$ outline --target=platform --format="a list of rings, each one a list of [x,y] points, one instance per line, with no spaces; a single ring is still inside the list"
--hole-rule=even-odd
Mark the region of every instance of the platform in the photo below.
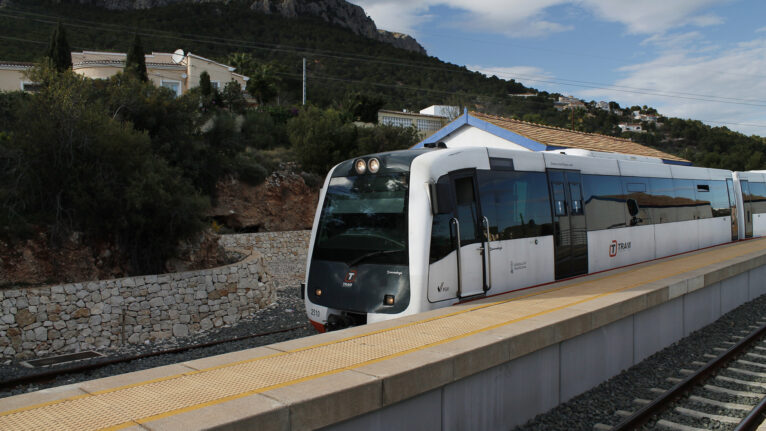
[[[766,293],[766,238],[725,245],[462,304],[417,315],[208,358],[0,399],[0,430],[195,429],[201,428],[281,430],[325,427],[383,429],[459,429],[467,425],[514,425],[523,419],[516,410],[534,415],[569,399],[710,322],[740,304]],[[484,408],[487,403],[506,403],[514,408]],[[474,412],[471,402],[482,404]]]

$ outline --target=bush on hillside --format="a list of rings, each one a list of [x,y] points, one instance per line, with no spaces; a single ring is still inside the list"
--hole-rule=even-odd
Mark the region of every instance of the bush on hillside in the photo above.
[[[303,169],[309,172],[325,175],[334,165],[341,161],[352,157],[356,149],[357,128],[352,124],[344,123],[342,114],[338,111],[332,109],[324,110],[314,107],[308,107],[300,112],[298,116],[288,121],[287,128],[292,150]]]
[[[420,139],[416,129],[412,127],[407,128],[388,125],[376,125],[378,126],[367,128],[359,128],[359,135],[357,147],[358,154],[366,154],[408,149],[418,143]]]
[[[9,229],[31,225],[46,226],[52,240],[59,241],[74,231],[83,232],[90,241],[109,241],[119,245],[132,261],[132,272],[141,273],[161,271],[166,259],[172,256],[178,243],[203,229],[202,214],[208,205],[207,199],[197,193],[186,178],[153,153],[148,132],[134,130],[131,123],[119,121],[105,113],[105,104],[98,102],[96,87],[90,81],[69,71],[55,75],[49,68],[34,72],[33,79],[45,83],[37,93],[29,96],[17,106],[17,122],[3,132],[10,137],[0,140],[0,165],[15,167],[0,176],[0,202],[3,220]]]

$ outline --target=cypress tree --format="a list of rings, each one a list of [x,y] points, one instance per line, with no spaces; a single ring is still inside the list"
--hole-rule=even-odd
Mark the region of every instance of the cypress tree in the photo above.
[[[60,21],[52,34],[50,41],[46,57],[50,59],[57,71],[62,72],[66,70],[71,69],[72,65],[71,55],[71,51],[66,38],[65,30]]]
[[[148,77],[145,60],[144,50],[139,35],[136,34],[132,45],[128,52],[124,72],[125,74],[133,76],[144,82],[148,81]]]
[[[212,87],[209,75],[207,71],[203,71],[200,75],[199,87],[202,95],[205,96],[210,96],[212,93]]]

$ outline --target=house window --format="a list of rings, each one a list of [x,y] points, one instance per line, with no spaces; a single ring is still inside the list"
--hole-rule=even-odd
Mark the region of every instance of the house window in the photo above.
[[[220,90],[221,89],[219,81],[211,81],[210,83],[212,88],[216,90]]]
[[[398,117],[383,116],[380,122],[385,125],[389,125],[401,127],[412,127],[413,125],[411,119]]]
[[[176,96],[177,97],[181,95],[181,85],[180,81],[164,80],[162,80],[161,85],[162,87],[167,88],[174,92]]]
[[[437,120],[429,119],[417,119],[417,129],[424,131],[434,131],[440,129],[442,125],[441,121]]]
[[[39,83],[29,82],[22,82],[21,85],[21,90],[27,92],[36,92],[40,90],[41,86]]]

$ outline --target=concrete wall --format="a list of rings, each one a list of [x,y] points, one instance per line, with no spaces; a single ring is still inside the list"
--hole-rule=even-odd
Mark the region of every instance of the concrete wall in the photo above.
[[[231,265],[205,270],[29,288],[0,289],[0,360],[34,358],[92,349],[117,348],[130,344],[156,342],[212,329],[244,319],[276,300],[276,283],[271,280],[261,257],[256,254],[243,261]]]
[[[676,341],[713,322],[732,309],[766,293],[766,260],[763,256],[757,260],[719,269],[711,273],[679,280],[667,287],[667,295],[655,295],[656,305],[622,303],[623,312],[606,312],[615,316],[624,315],[624,309],[634,307],[639,311],[614,320],[604,320],[590,330],[574,337],[548,345],[542,339],[548,338],[541,333],[533,336],[540,345],[538,349],[501,364],[419,394],[412,398],[325,428],[329,430],[344,430],[365,429],[374,430],[397,429],[418,431],[479,429],[486,430],[505,430],[521,424],[594,387]],[[579,326],[570,320],[566,328]]]

